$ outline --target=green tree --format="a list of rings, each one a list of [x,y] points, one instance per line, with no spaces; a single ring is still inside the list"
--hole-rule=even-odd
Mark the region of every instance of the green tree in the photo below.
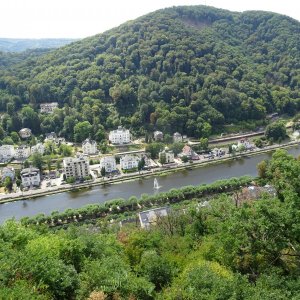
[[[159,152],[163,150],[164,146],[162,143],[154,142],[155,143],[148,144],[145,149],[146,152],[150,153],[151,158],[154,159],[154,158],[158,158]]]
[[[164,153],[160,153],[159,157],[159,161],[162,165],[166,163],[166,154]]]
[[[262,161],[257,165],[258,175],[260,178],[266,178],[267,176],[267,167],[268,165],[266,161],[264,161],[266,160]]]
[[[76,142],[81,142],[83,141],[91,135],[92,130],[92,126],[88,121],[84,121],[82,122],[78,122],[74,127],[74,138]]]
[[[8,192],[11,192],[12,190],[13,185],[13,181],[12,181],[11,177],[7,176],[8,177],[5,177],[3,184],[5,188]]]
[[[139,272],[151,282],[154,284],[157,290],[160,290],[171,281],[172,277],[172,270],[171,266],[168,261],[164,257],[159,256],[155,251],[151,250],[149,251],[145,251],[142,256],[141,261],[139,265]]]
[[[76,180],[75,177],[71,176],[67,178],[66,181],[68,184],[72,184],[75,183]]]
[[[106,173],[106,171],[105,167],[102,167],[100,171],[102,177],[105,177]]]
[[[285,124],[281,121],[276,122],[272,123],[266,127],[265,135],[268,140],[276,141],[280,141],[284,139],[286,136],[287,135],[286,130]]]
[[[145,159],[143,156],[140,161],[139,159],[138,166],[138,171],[140,172],[145,166]]]
[[[181,157],[181,159],[183,163],[187,163],[189,161],[188,157],[184,155],[184,156]]]
[[[37,152],[35,152],[32,156],[32,165],[40,170],[42,170],[43,164],[43,159],[41,154]]]
[[[14,143],[15,144],[17,144],[20,140],[19,136],[17,132],[14,131],[10,133],[10,136]]]
[[[59,150],[59,154],[65,157],[71,156],[73,151],[72,147],[70,145],[62,144],[59,147],[58,152]]]
[[[201,149],[205,151],[208,149],[208,138],[202,138],[204,137],[200,138],[200,141],[199,139]]]

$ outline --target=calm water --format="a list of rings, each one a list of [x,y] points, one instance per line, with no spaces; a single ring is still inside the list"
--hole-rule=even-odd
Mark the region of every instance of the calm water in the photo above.
[[[33,199],[24,200],[0,204],[0,223],[2,223],[7,219],[14,217],[18,219],[25,216],[32,216],[41,213],[50,214],[54,210],[63,211],[69,208],[78,208],[87,204],[98,203],[102,203],[108,200],[119,198],[128,198],[133,195],[140,197],[142,193],[152,194],[158,192],[167,191],[173,188],[178,188],[189,185],[197,185],[205,183],[210,183],[216,180],[246,175],[257,176],[256,164],[263,160],[270,158],[271,154],[262,154],[256,156],[240,159],[230,162],[214,165],[187,171],[181,171],[167,176],[157,177],[160,188],[158,191],[153,189],[153,178],[143,179],[123,183],[104,186],[98,186],[85,190],[74,192],[65,192],[53,195],[45,196]],[[300,147],[290,148],[289,153],[296,156],[300,154]]]

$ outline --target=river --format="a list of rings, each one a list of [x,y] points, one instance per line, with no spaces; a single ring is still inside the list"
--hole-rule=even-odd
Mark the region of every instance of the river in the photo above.
[[[0,224],[6,220],[13,217],[17,219],[27,216],[32,216],[41,213],[49,214],[53,211],[63,211],[69,208],[78,208],[86,204],[101,203],[111,199],[122,198],[126,199],[133,195],[140,197],[142,193],[151,194],[170,190],[172,188],[178,188],[189,185],[196,185],[213,182],[217,180],[234,177],[238,177],[246,175],[257,176],[256,166],[260,161],[271,158],[271,153],[267,153],[239,159],[232,161],[198,168],[186,171],[180,171],[164,176],[157,177],[160,188],[154,191],[153,184],[154,178],[143,179],[104,186],[98,186],[74,192],[64,192],[47,196],[44,196],[32,199],[22,200],[0,204]],[[293,147],[287,151],[294,156],[300,155],[300,147]]]

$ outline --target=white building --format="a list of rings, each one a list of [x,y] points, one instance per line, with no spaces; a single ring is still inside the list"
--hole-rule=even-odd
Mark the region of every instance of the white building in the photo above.
[[[53,102],[51,103],[46,103],[40,104],[41,113],[45,113],[50,114],[54,112],[54,109],[58,108],[58,104],[57,102]]]
[[[154,140],[157,141],[162,141],[164,136],[162,132],[160,131],[155,131],[154,134]]]
[[[221,156],[225,155],[225,151],[226,152],[224,149],[220,148],[214,148],[211,152],[211,154],[218,157]]]
[[[30,151],[30,147],[25,145],[22,145],[17,148],[16,148],[14,157],[18,160],[18,159],[20,160],[25,159],[29,157],[31,152]]]
[[[14,157],[15,153],[14,146],[12,145],[4,145],[0,146],[0,158],[5,159],[5,160],[12,159]]]
[[[178,142],[182,142],[183,140],[183,138],[181,134],[177,132],[176,131],[173,135],[173,141],[174,143]]]
[[[138,168],[138,164],[140,160],[141,159],[137,156],[131,155],[126,155],[122,157],[121,156],[120,163],[121,169],[128,170],[136,168]]]
[[[1,172],[1,176],[2,182],[4,181],[6,177],[10,177],[12,180],[13,181],[15,177],[15,172],[14,168],[4,167]]]
[[[151,225],[156,225],[159,218],[165,217],[169,214],[170,210],[168,207],[160,207],[162,208],[157,208],[141,212],[138,213],[139,218],[141,227],[144,228],[148,229]]]
[[[247,139],[242,139],[238,141],[237,148],[239,149],[244,148],[246,150],[251,150],[255,147],[254,144],[253,144]]]
[[[85,139],[87,140],[83,141],[82,146],[83,153],[89,155],[98,153],[97,152],[97,145],[96,141],[89,139]]]
[[[30,168],[26,168],[22,170],[20,174],[21,174],[22,185],[25,187],[35,186],[39,186],[40,184],[40,173],[39,169],[31,167]]]
[[[58,138],[55,132],[50,132],[52,133],[47,133],[44,142],[52,142],[56,144],[57,145],[65,144],[66,143],[65,138],[59,137]]]
[[[43,144],[41,143],[39,143],[31,147],[31,154],[36,153],[38,153],[42,155],[44,154],[45,148]]]
[[[104,167],[107,173],[109,173],[117,170],[116,165],[116,161],[114,156],[105,156],[100,159],[100,170]]]
[[[109,136],[109,141],[113,144],[126,144],[131,142],[131,135],[129,130],[124,128],[121,126],[119,126],[117,130],[110,131]]]
[[[20,137],[25,139],[26,138],[32,137],[31,136],[32,134],[31,129],[27,128],[24,128],[20,130],[19,133]]]
[[[89,163],[87,158],[82,156],[80,156],[75,158],[71,157],[68,157],[63,160],[63,164],[66,177],[67,178],[73,177],[76,179],[80,179],[86,177],[90,175],[89,167]]]
[[[174,161],[174,152],[170,150],[166,147],[164,150],[159,153],[159,158],[160,160],[162,156],[165,156],[166,160],[165,164],[166,163],[173,163]]]

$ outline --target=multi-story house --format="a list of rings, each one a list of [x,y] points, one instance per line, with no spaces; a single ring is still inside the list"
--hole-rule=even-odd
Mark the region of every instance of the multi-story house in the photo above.
[[[120,163],[121,169],[126,170],[128,170],[133,169],[138,167],[138,162],[139,164],[140,158],[138,156],[130,155],[126,155],[122,157],[121,156]]]
[[[106,172],[109,173],[117,170],[116,165],[116,161],[114,156],[105,156],[100,159],[100,170],[104,167]]]
[[[129,130],[124,128],[121,126],[119,126],[117,130],[110,131],[109,136],[109,141],[113,144],[127,144],[131,142],[131,135]]]
[[[42,155],[44,154],[45,148],[43,144],[41,143],[39,143],[31,147],[31,154],[36,153],[38,153]]]
[[[76,179],[82,179],[90,175],[89,164],[88,160],[87,158],[83,156],[72,158],[74,157],[68,157],[63,160],[64,171],[66,176],[66,178],[74,177]]]
[[[8,167],[4,167],[1,172],[1,176],[2,182],[4,181],[6,177],[10,177],[12,180],[13,181],[15,177],[15,172],[14,168]]]
[[[66,143],[65,138],[59,137],[58,138],[55,132],[50,132],[52,133],[47,133],[44,142],[52,142],[56,144],[57,145],[65,144]]]
[[[31,167],[30,168],[26,168],[22,170],[20,174],[21,176],[22,184],[24,187],[39,186],[40,184],[40,173],[39,169]]]
[[[1,146],[0,147],[0,158],[6,160],[12,159],[14,157],[15,153],[14,146],[12,145],[3,145]]]
[[[199,158],[198,154],[194,152],[190,146],[186,145],[185,145],[182,150],[182,152],[177,156],[182,157],[186,156],[189,159],[196,160],[200,159]]]
[[[22,160],[27,158],[29,157],[31,153],[30,151],[30,147],[26,145],[20,145],[20,146],[16,148],[14,158],[18,160]]]
[[[96,141],[89,139],[87,139],[83,141],[82,146],[83,153],[87,155],[96,154],[97,152],[97,145]]]
[[[161,161],[162,156],[165,156],[165,163],[173,163],[174,161],[174,153],[173,151],[168,149],[167,147],[166,149],[165,149],[159,153],[159,158]]]

